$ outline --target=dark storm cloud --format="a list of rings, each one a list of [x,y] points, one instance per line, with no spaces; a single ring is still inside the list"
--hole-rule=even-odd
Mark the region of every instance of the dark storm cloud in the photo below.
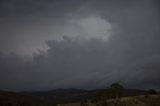
[[[30,53],[40,48],[43,49],[47,47],[44,45],[44,41],[50,39],[54,39],[62,33],[63,36],[65,32],[61,31],[57,32],[57,30],[59,30],[65,26],[68,25],[66,22],[70,16],[71,15],[77,11],[78,11],[81,6],[81,5],[86,2],[82,0],[70,0],[70,3],[65,0],[13,0],[5,0],[0,2],[0,14],[1,12],[0,19],[0,37],[1,35],[0,43],[0,47],[3,48],[3,51],[8,52],[14,51],[19,52],[23,52],[22,54],[26,52]],[[10,46],[6,43],[10,42]],[[27,48],[25,49],[27,50],[23,50],[23,47]]]
[[[110,39],[111,45],[121,58],[124,62],[125,68],[129,68],[125,71],[122,72],[127,74],[125,75],[129,77],[127,78],[125,77],[129,85],[135,84],[135,86],[144,86],[146,87],[150,85],[154,86],[156,85],[160,85],[158,82],[160,73],[158,69],[157,64],[160,64],[159,61],[159,53],[160,49],[159,47],[160,35],[159,37],[160,31],[160,22],[159,17],[160,19],[159,9],[157,8],[159,3],[157,0],[153,0],[153,1],[150,0],[130,1],[120,2],[115,5],[111,5],[107,7],[101,6],[103,5],[105,1],[99,2],[100,3],[95,3],[96,6],[92,8],[98,9],[97,10],[102,16],[107,19],[107,18],[113,23],[117,24],[119,27],[117,33]],[[149,68],[143,68],[148,65],[150,66],[151,64],[154,65]],[[129,72],[133,73],[130,75],[127,73]],[[110,5],[113,2],[109,2]]]
[[[37,53],[34,53],[33,56],[23,57],[15,54],[11,54],[7,55],[1,53],[0,58],[0,81],[1,89],[21,90],[40,89],[46,89],[66,87],[87,88],[98,88],[105,87],[113,82],[120,82],[127,87],[134,88],[155,88],[160,89],[159,77],[160,73],[160,45],[160,25],[159,2],[156,0],[124,0],[120,1],[110,0],[92,0],[85,2],[78,2],[72,1],[68,2],[64,1],[48,1],[44,3],[44,1],[29,1],[27,6],[30,6],[30,3],[35,6],[43,9],[44,5],[47,5],[45,12],[50,13],[50,7],[52,11],[52,7],[48,6],[54,2],[57,3],[55,7],[57,12],[58,17],[52,21],[62,20],[61,21],[69,19],[68,14],[72,14],[74,18],[86,17],[86,13],[95,14],[107,21],[109,21],[113,27],[113,31],[114,33],[109,36],[108,40],[102,40],[101,37],[97,38],[92,38],[88,39],[76,37],[72,37],[64,36],[62,40],[50,40],[46,42],[48,48],[46,51],[42,50]],[[82,10],[72,11],[73,9],[75,10],[81,4]],[[46,13],[42,14],[40,13],[34,16],[46,15]],[[30,9],[36,11],[36,14],[39,9]],[[23,9],[21,10],[18,9],[19,12],[23,11]],[[60,19],[59,17],[65,17]],[[23,4],[17,1],[18,3]],[[46,27],[49,28],[50,26]]]
[[[124,50],[120,50],[112,48],[108,42],[102,40],[94,39],[86,40],[80,41],[82,40],[65,37],[62,41],[48,41],[47,44],[49,48],[47,52],[41,51],[33,56],[33,60],[26,60],[27,57],[20,57],[17,55],[13,54],[5,56],[6,55],[1,55],[1,80],[0,85],[1,83],[1,89],[23,90],[38,89],[46,89],[66,87],[83,88],[99,88],[104,87],[113,82],[119,81],[129,87],[142,88],[156,87],[159,88],[159,68],[160,57],[159,55],[155,56],[148,56],[140,57],[136,55],[133,60],[132,54],[128,52],[128,53]],[[131,52],[137,52],[135,49]],[[131,60],[125,60],[126,58]],[[118,47],[118,45],[115,46]]]
[[[79,8],[80,5],[86,1],[84,0],[80,0],[74,1],[76,0],[70,0],[70,2],[68,2],[64,0],[26,0],[28,1],[22,0],[2,0],[1,3],[1,12],[4,13],[3,16],[11,15],[16,16],[16,15],[20,16],[24,16],[25,14],[25,16],[29,14],[32,14],[36,12],[37,13],[42,12],[40,13],[48,11],[49,12],[51,12],[47,10],[51,10],[53,14],[49,14],[52,15],[58,15],[63,14],[68,11],[73,11],[73,9],[75,9]],[[56,10],[56,14],[55,12]]]

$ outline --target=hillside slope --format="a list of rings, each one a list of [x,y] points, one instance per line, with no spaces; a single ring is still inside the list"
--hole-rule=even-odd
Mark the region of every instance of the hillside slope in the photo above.
[[[127,97],[123,97],[119,99],[109,99],[104,101],[100,101],[94,102],[91,100],[86,101],[88,102],[77,102],[65,103],[57,104],[57,106],[160,106],[160,95],[151,95],[147,96],[135,96]]]
[[[105,105],[101,105],[104,106],[160,106],[160,95],[150,95],[148,96],[139,96],[127,97],[123,97],[118,100],[113,99],[109,100],[107,100]],[[103,103],[96,103],[100,105]]]

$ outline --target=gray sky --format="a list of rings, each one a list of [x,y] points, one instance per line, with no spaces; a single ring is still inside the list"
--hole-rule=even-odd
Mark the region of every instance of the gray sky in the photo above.
[[[81,88],[88,89],[103,88],[114,82],[119,82],[128,88],[138,88],[147,89],[151,88],[160,89],[160,64],[160,19],[160,10],[159,6],[160,4],[158,0],[81,0],[7,0],[1,0],[0,3],[0,76],[0,89],[9,90],[43,90],[61,88]]]

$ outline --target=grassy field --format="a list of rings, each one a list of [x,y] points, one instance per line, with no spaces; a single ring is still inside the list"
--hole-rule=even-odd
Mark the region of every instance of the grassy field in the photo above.
[[[60,104],[56,105],[59,106],[160,106],[160,95],[148,95],[146,96],[136,96],[128,97],[124,97],[117,99],[111,99],[104,101],[99,101],[95,103],[94,103],[91,101],[89,101],[85,103],[74,103]]]
[[[150,95],[146,96],[142,96],[128,97],[123,97],[117,100],[118,101],[114,100],[108,100],[107,102],[107,106],[116,106],[114,105],[119,106],[160,106],[160,96],[158,95]]]

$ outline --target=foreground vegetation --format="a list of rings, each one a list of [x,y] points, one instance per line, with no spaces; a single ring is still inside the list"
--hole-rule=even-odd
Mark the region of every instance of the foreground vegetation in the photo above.
[[[122,97],[117,100],[115,99],[111,99],[100,101],[94,102],[91,100],[86,101],[88,102],[76,102],[61,104],[56,105],[59,106],[160,106],[160,95],[148,95],[147,97],[145,96],[138,96],[126,97]]]
[[[92,98],[84,102],[79,102],[65,103],[61,103],[57,105],[60,106],[160,106],[160,97],[154,89],[150,89],[147,91],[146,91],[144,95],[140,95],[140,92],[135,91],[132,95],[126,95],[124,92],[123,86],[118,83],[113,83],[109,88],[96,92]]]
[[[36,97],[28,96],[17,93],[4,91],[0,91],[0,106],[52,106],[54,105],[47,102],[44,100],[40,99]]]

